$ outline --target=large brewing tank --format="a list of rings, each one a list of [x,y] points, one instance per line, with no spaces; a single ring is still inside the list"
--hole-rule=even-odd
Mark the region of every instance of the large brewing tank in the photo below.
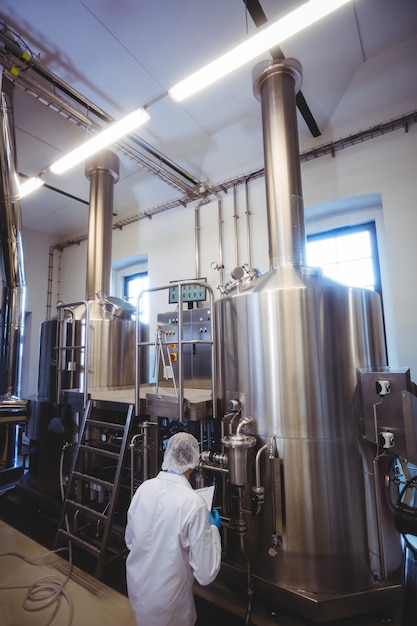
[[[61,317],[64,322],[57,331],[63,333],[58,343],[65,348],[72,343],[86,347],[87,359],[83,358],[83,352],[64,349],[61,354],[65,362],[62,372],[67,371],[66,378],[71,386],[82,387],[87,376],[88,390],[112,390],[133,387],[135,383],[135,307],[121,299],[109,295],[110,289],[112,238],[112,227],[114,203],[114,186],[119,177],[119,158],[112,152],[105,150],[87,160],[85,173],[90,182],[88,244],[87,251],[86,304],[82,303],[74,308],[64,307]],[[77,374],[78,382],[73,375],[74,370]],[[75,358],[75,363],[71,362],[72,354]],[[74,320],[74,330],[71,326]]]
[[[217,300],[215,307],[219,344],[218,385],[219,411],[225,413],[229,404],[238,399],[244,416],[253,417],[260,446],[274,442],[278,458],[270,466],[265,455],[262,467],[262,481],[266,488],[263,515],[248,519],[248,532],[245,539],[253,574],[268,589],[294,590],[297,599],[289,606],[298,611],[301,597],[319,594],[353,594],[374,588],[401,567],[402,554],[398,535],[387,520],[379,520],[375,512],[377,481],[367,479],[373,472],[371,451],[362,442],[355,408],[358,368],[384,369],[387,365],[380,297],[370,290],[342,286],[305,267],[305,241],[297,133],[295,94],[301,83],[299,65],[293,61],[260,65],[255,70],[255,91],[262,104],[269,235],[270,271],[258,279],[252,288]],[[282,542],[277,551],[271,547],[277,534]]]
[[[93,300],[89,300],[76,306],[64,305],[60,311],[58,322],[58,340],[60,356],[58,367],[59,390],[77,389],[81,392],[87,384],[88,393],[97,390],[112,390],[133,388],[135,383],[135,342],[136,322],[135,307],[120,298],[108,296],[102,298],[98,296]],[[72,349],[72,346],[81,346],[81,348]]]
[[[70,390],[83,391],[129,389],[135,386],[135,355],[136,311],[134,306],[120,298],[109,295],[110,287],[112,240],[112,226],[114,202],[114,186],[119,176],[119,159],[113,152],[104,150],[89,159],[86,164],[85,173],[90,182],[89,219],[87,250],[86,301],[58,305],[58,316],[44,322],[41,327],[40,346],[40,361],[38,381],[38,394],[40,398],[61,401],[63,392]]]

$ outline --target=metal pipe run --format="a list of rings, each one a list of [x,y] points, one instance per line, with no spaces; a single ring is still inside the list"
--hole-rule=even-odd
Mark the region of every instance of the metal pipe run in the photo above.
[[[26,289],[22,236],[21,212],[16,164],[16,156],[13,116],[13,85],[1,74],[0,133],[0,231],[2,279],[3,283],[1,305],[1,318],[0,387],[0,396],[7,398],[20,398],[21,388],[22,359]]]

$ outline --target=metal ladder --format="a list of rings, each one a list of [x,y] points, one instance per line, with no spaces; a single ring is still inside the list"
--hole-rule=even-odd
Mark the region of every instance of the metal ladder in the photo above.
[[[130,484],[122,482],[126,459],[126,451],[130,433],[134,405],[116,402],[89,400],[85,408],[70,472],[55,543],[57,547],[64,539],[74,545],[86,551],[97,558],[95,577],[100,579],[105,565],[119,556],[125,551],[123,536],[119,538],[119,545],[116,537],[114,519],[119,499],[125,489],[126,498],[130,497]],[[124,528],[123,521],[119,528]]]

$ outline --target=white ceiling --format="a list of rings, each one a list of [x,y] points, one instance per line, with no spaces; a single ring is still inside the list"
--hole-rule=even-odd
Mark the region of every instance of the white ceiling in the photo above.
[[[177,82],[254,33],[257,29],[241,0],[39,0],[0,0],[0,19],[26,43],[40,67],[48,70],[104,111],[106,116],[117,119],[139,106],[152,102]],[[135,134],[191,176],[193,180],[215,184],[247,173],[263,166],[260,106],[252,91],[252,64],[182,103],[163,97],[148,108],[152,119]],[[323,136],[313,138],[301,116],[299,120],[300,149],[321,145],[334,113],[363,65],[417,34],[417,0],[353,0],[348,4],[310,29],[281,44],[283,55],[299,59],[303,69],[302,93]],[[18,171],[26,175],[35,175],[85,139],[86,132],[18,87],[14,91],[15,125]],[[74,197],[44,187],[21,201],[23,226],[49,234],[58,242],[87,230],[89,189],[83,166],[79,166],[66,175],[56,176],[46,172],[44,178],[48,185]],[[121,160],[120,180],[115,187],[115,205],[116,219],[148,210],[181,197],[181,190],[173,187],[135,161],[119,153]],[[259,0],[269,23],[301,4],[304,0]],[[139,151],[155,163],[155,158],[136,146]],[[353,127],[359,131],[363,127],[359,118]],[[364,86],[369,109],[369,84]],[[417,72],[412,76],[405,76],[404,81],[416,80]],[[164,166],[175,179],[176,173]],[[193,190],[200,187],[187,182]]]

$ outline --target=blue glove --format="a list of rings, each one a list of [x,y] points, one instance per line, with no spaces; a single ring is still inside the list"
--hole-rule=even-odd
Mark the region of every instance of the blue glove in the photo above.
[[[209,511],[209,522],[211,525],[215,525],[219,530],[221,525],[221,520],[219,512],[217,509],[213,509],[213,511]]]

